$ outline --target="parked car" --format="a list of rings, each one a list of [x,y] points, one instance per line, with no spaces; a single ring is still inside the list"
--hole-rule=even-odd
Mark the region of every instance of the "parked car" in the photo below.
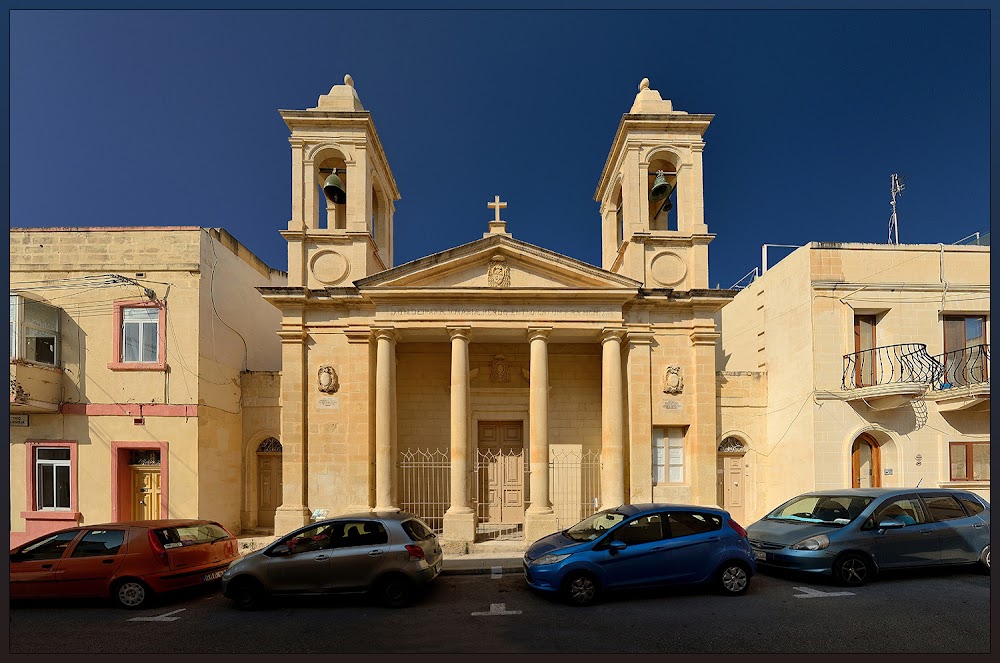
[[[875,577],[880,570],[941,565],[980,564],[988,573],[990,565],[990,511],[988,502],[976,494],[960,490],[903,488],[899,489],[854,489],[809,492],[789,500],[747,528],[755,557],[761,566],[825,574],[843,585],[860,585]]]
[[[605,590],[674,584],[713,583],[723,594],[738,595],[746,593],[755,570],[755,561],[746,538],[746,531],[723,510],[715,508],[673,504],[636,504],[601,511],[567,529],[540,539],[531,545],[524,556],[524,573],[528,585],[538,590],[560,593],[570,604],[579,606],[592,604]]]
[[[271,596],[294,594],[322,594],[352,592],[371,592],[384,604],[391,607],[401,607],[409,603],[417,590],[437,577],[443,566],[442,551],[434,533],[425,523],[412,514],[404,512],[350,513],[310,524],[280,538],[271,544],[233,563],[222,576],[223,593],[237,608],[252,609]]]
[[[33,540],[10,551],[10,595],[12,599],[80,597],[109,597],[124,608],[148,607],[155,594],[217,581],[232,561],[239,558],[235,537],[218,523],[205,520],[183,520],[173,519],[88,525],[61,530]]]

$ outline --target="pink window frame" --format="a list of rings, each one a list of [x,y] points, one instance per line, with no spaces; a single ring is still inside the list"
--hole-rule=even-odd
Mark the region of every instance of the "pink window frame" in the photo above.
[[[26,503],[28,510],[20,513],[21,517],[28,521],[49,520],[78,522],[80,515],[78,501],[78,443],[74,440],[48,440],[30,439],[25,442],[26,458]],[[36,459],[36,452],[37,448],[70,448],[70,510],[39,510],[37,506]]]
[[[165,302],[141,300],[135,301],[120,301],[114,303],[113,359],[108,364],[108,368],[115,371],[167,371],[166,356]],[[157,308],[159,312],[158,319],[158,362],[122,362],[123,310],[126,308]]]
[[[161,494],[160,515],[161,520],[169,518],[168,504],[169,472],[169,465],[168,442],[162,441],[112,441],[111,446],[111,478],[112,522],[122,522],[125,518],[121,511],[125,496],[131,485],[129,481],[129,466],[127,461],[121,462],[123,452],[131,450],[158,450],[160,454],[160,490]]]

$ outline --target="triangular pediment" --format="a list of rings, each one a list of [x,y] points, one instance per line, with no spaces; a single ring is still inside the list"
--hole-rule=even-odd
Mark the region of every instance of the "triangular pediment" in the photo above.
[[[580,261],[504,235],[494,235],[410,262],[357,281],[356,285],[361,289],[376,288],[464,289],[473,288],[495,288],[515,290],[588,289],[636,289],[642,286],[639,282]]]

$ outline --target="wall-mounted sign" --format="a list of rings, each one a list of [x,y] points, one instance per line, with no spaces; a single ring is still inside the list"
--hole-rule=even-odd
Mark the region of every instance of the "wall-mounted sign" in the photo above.
[[[10,426],[29,427],[29,415],[25,414],[10,414]]]
[[[317,409],[339,409],[339,398],[335,396],[325,396],[317,399]]]
[[[682,409],[681,401],[677,400],[670,400],[664,399],[662,403],[663,409],[670,410],[678,410]]]
[[[893,475],[893,469],[891,468],[885,468],[884,471],[884,475]]]

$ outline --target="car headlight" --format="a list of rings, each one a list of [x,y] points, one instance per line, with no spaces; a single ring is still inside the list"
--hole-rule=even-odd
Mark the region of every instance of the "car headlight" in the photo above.
[[[231,563],[226,569],[223,573],[222,577],[227,579],[234,575],[236,569],[242,560],[236,560]]]
[[[531,565],[551,565],[562,561],[570,556],[570,554],[546,554],[531,562]]]
[[[793,550],[808,550],[813,551],[826,549],[830,543],[828,536],[824,535],[813,536],[789,547]]]

